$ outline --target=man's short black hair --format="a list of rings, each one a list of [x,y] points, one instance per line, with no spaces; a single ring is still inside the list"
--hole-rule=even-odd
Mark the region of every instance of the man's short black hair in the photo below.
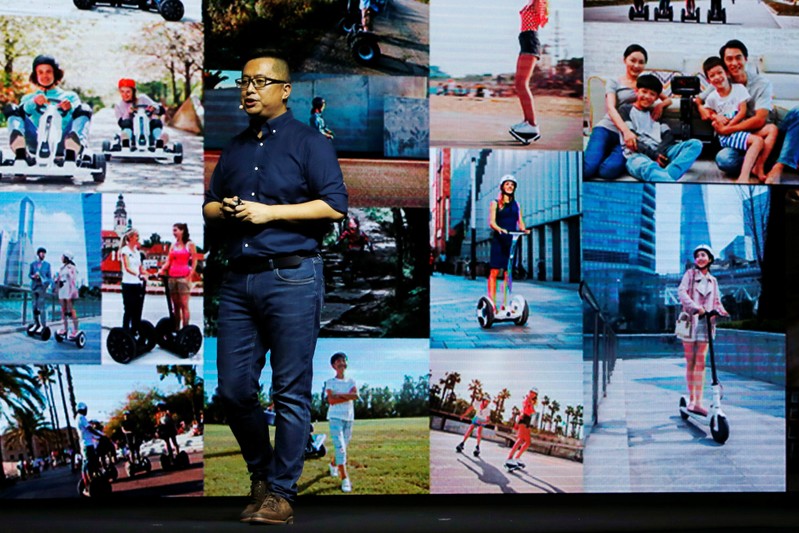
[[[744,57],[744,58],[748,60],[748,50],[746,46],[741,41],[736,39],[730,40],[721,47],[719,51],[719,56],[724,59],[726,49],[737,49],[741,51]]]
[[[726,73],[727,69],[725,62],[719,57],[713,56],[706,59],[703,63],[703,72],[707,78],[708,71],[717,66],[721,66]]]
[[[660,95],[663,90],[663,86],[660,80],[655,76],[651,74],[644,74],[637,77],[636,88],[648,89],[651,90],[657,94]]]
[[[248,62],[256,59],[265,58],[269,58],[275,60],[275,75],[281,79],[290,82],[291,80],[291,75],[288,61],[286,57],[281,51],[275,49],[261,48],[254,50],[244,57],[244,63],[242,64],[242,68]]]

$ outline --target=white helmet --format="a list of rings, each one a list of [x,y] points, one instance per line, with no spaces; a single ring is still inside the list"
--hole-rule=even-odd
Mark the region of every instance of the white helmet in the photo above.
[[[500,187],[501,189],[505,182],[509,181],[513,183],[516,187],[518,187],[518,183],[515,177],[511,174],[506,174],[501,178],[500,183]]]
[[[710,258],[709,264],[712,264],[715,260],[715,254],[709,244],[701,244],[695,248],[693,252],[693,257],[696,258],[696,254],[701,250],[706,252]]]
[[[85,413],[88,409],[87,405],[83,402],[79,402],[77,405],[77,411],[79,412],[84,411]]]

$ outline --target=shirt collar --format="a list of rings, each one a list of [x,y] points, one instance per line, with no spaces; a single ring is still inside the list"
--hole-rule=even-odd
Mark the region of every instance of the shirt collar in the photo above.
[[[282,129],[289,121],[293,120],[293,112],[288,108],[287,111],[279,116],[271,120],[266,122],[262,125],[260,130],[263,134],[264,137],[268,136]],[[251,130],[253,133],[257,133],[256,127],[251,126]]]

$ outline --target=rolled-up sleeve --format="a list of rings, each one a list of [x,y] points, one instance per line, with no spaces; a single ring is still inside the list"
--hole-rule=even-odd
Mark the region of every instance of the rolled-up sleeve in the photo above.
[[[339,213],[346,214],[348,209],[348,193],[343,180],[343,175],[334,149],[331,142],[325,136],[308,136],[307,141],[307,151],[305,155],[307,177],[309,189],[312,196],[322,200]]]

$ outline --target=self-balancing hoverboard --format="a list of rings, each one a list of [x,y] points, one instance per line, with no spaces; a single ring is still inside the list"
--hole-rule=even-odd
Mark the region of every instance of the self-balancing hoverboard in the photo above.
[[[645,4],[644,0],[634,0],[633,4],[634,5],[630,7],[628,16],[631,21],[637,18],[641,18],[646,21],[650,20],[649,19],[649,7]]]
[[[84,348],[86,341],[86,334],[81,330],[76,331],[72,336],[65,332],[56,332],[54,335],[56,342],[61,343],[65,341],[75,343],[76,347],[80,349]]]
[[[726,8],[722,8],[722,0],[711,0],[711,6],[707,14],[707,23],[709,24],[714,21],[719,22],[726,24]]]
[[[700,9],[695,6],[695,0],[691,0],[687,7],[681,9],[681,22],[690,21],[695,21],[700,24]]]
[[[673,21],[673,8],[670,4],[670,0],[660,0],[659,7],[654,8],[654,20],[657,21],[660,19],[668,19],[669,21]]]
[[[43,341],[47,341],[51,336],[51,330],[49,326],[47,326],[44,314],[40,310],[36,309],[33,311],[34,317],[34,323],[30,324],[26,329],[27,336],[38,338]]]
[[[679,403],[679,409],[680,415],[683,420],[691,420],[695,425],[709,426],[712,438],[720,444],[724,444],[728,438],[730,430],[728,420],[721,407],[722,389],[717,377],[715,362],[712,332],[711,318],[718,315],[717,311],[713,310],[705,313],[705,318],[707,322],[708,342],[710,355],[712,382],[712,401],[710,407],[705,415],[693,411],[689,411],[687,407],[688,403],[686,397],[682,396]]]
[[[494,304],[488,296],[481,297],[477,304],[476,314],[478,322],[483,329],[490,329],[495,322],[511,321],[518,326],[525,325],[529,317],[529,307],[524,297],[520,295],[512,295],[512,271],[516,245],[519,237],[528,233],[519,231],[507,232],[512,238],[507,269],[507,276],[503,284],[503,305],[495,310]]]
[[[203,336],[199,327],[195,325],[190,324],[176,331],[175,326],[175,310],[170,296],[169,283],[169,278],[164,276],[163,281],[169,316],[159,320],[155,327],[155,335],[157,343],[160,347],[173,353],[183,358],[186,358],[197,354],[202,344]]]
[[[122,327],[116,327],[111,329],[106,340],[106,347],[113,360],[119,363],[126,364],[136,358],[152,350],[156,344],[156,337],[155,328],[152,323],[146,320],[140,320],[139,329],[135,331]],[[139,296],[143,302],[146,290],[145,286],[141,285]]]

